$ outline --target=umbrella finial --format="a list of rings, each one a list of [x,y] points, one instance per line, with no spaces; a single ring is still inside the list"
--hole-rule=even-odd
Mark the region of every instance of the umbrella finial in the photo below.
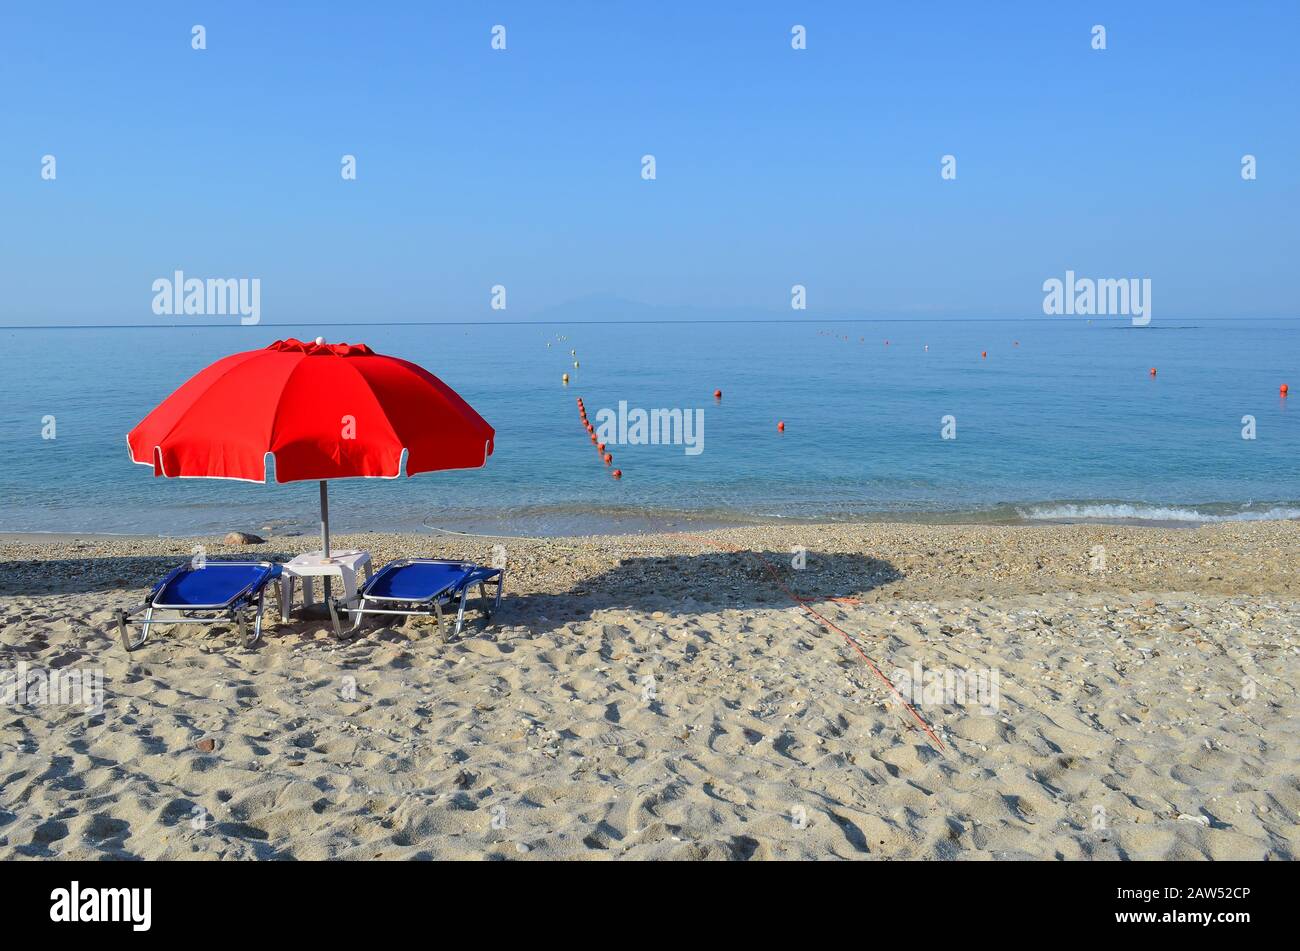
[[[324,345],[325,341],[321,335],[315,338],[314,344],[318,345]]]

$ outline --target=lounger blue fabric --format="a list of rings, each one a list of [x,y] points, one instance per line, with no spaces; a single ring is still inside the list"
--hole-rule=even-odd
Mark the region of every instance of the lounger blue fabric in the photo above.
[[[161,582],[151,599],[155,605],[186,606],[229,606],[246,594],[255,593],[265,584],[280,575],[280,566],[251,563],[227,563],[208,560],[201,569],[187,564],[176,569]]]
[[[244,561],[205,561],[201,567],[187,562],[174,569],[156,584],[142,605],[133,610],[120,609],[115,612],[120,639],[128,652],[143,646],[154,626],[186,623],[215,624],[235,623],[246,646],[252,647],[261,636],[264,613],[264,592],[281,576],[281,566],[268,562]],[[138,641],[132,638],[130,629],[137,626],[141,629]],[[157,611],[175,613],[178,617],[156,616]],[[282,620],[286,611],[282,604],[280,611]],[[246,622],[251,619],[251,633]]]
[[[482,610],[485,621],[500,607],[505,579],[505,570],[454,560],[428,559],[399,559],[383,566],[358,593],[358,604],[330,601],[329,605],[337,636],[344,638],[359,630],[363,619],[369,615],[396,617],[431,617],[437,619],[439,630],[443,631],[443,607],[453,604],[457,605],[452,637],[460,633],[471,589],[477,584],[483,599]],[[340,612],[352,615],[352,627],[345,632],[340,620]],[[495,598],[488,598],[488,586],[495,587]]]
[[[365,587],[363,593],[367,597],[419,602],[427,601],[444,594],[458,591],[466,585],[477,582],[485,570],[471,563],[439,562],[423,561],[406,563],[394,562],[385,565]]]

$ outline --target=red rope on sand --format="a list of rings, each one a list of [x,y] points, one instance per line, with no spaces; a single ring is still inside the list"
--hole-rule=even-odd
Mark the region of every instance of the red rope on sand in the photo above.
[[[839,633],[858,654],[872,671],[891,691],[941,751],[947,752],[946,747],[925,720],[901,694],[892,682],[863,650],[855,638],[810,606],[810,600],[796,594],[786,586],[770,562],[759,553],[749,552],[757,557],[771,576],[776,585],[795,603],[828,629]],[[742,553],[741,549],[727,547],[710,539],[691,535],[685,536],[706,543],[721,550],[733,553]],[[858,604],[860,600],[852,598],[831,598],[826,600]]]

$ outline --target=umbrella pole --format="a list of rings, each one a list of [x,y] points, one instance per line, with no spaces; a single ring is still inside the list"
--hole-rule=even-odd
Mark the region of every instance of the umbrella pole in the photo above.
[[[326,479],[319,482],[321,522],[322,559],[326,563],[330,563],[330,545],[328,499],[328,488]],[[328,603],[331,596],[331,580],[328,575],[323,578],[323,600]]]
[[[321,523],[321,536],[323,560],[327,562],[330,560],[330,544],[328,498],[328,489],[326,480],[321,480],[319,484]]]

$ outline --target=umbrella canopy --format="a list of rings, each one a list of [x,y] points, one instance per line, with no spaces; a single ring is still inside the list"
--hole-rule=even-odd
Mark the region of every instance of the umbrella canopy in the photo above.
[[[374,353],[367,345],[309,343],[290,338],[264,348],[224,357],[191,378],[132,429],[127,438],[133,462],[152,466],[157,476],[222,478],[266,482],[266,455],[274,456],[275,480],[280,483],[355,477],[397,478],[405,450],[407,476],[426,471],[481,467],[493,450],[494,430],[469,404],[432,374],[412,362]]]
[[[321,481],[323,547],[328,558],[328,522],[325,480],[356,477],[398,478],[405,454],[407,475],[436,470],[482,467],[494,448],[494,429],[452,389],[415,363],[375,353],[366,345],[310,343],[290,338],[261,349],[227,356],[195,375],[145,417],[126,437],[132,461],[153,467],[155,476],[266,481],[266,457],[273,456],[275,482]]]

